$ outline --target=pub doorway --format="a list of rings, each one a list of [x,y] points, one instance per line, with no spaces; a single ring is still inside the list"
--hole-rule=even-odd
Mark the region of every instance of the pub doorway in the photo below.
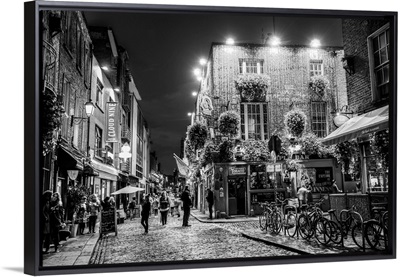
[[[244,176],[230,176],[228,179],[228,193],[229,197],[228,201],[229,207],[229,214],[232,215],[245,215],[246,213],[246,196],[247,192],[246,185],[246,177]]]

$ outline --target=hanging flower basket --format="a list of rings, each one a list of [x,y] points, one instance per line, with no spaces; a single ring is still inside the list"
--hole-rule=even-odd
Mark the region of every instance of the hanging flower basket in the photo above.
[[[268,141],[256,140],[245,140],[247,141],[243,141],[242,145],[244,151],[243,160],[248,161],[266,161],[270,158],[270,154],[268,146]]]
[[[300,137],[305,129],[306,125],[306,116],[303,111],[297,110],[292,110],[287,113],[284,118],[284,123],[288,131],[288,132],[297,137]]]
[[[253,102],[260,102],[265,101],[266,91],[269,86],[270,80],[269,76],[264,75],[254,74],[245,74],[239,75],[235,82],[235,86],[241,95],[242,101]]]
[[[238,135],[240,122],[240,117],[236,112],[232,111],[227,111],[223,113],[219,116],[218,123],[218,128],[222,135],[227,135],[225,136],[234,137]]]
[[[54,149],[56,143],[54,137],[54,133],[57,129],[61,127],[61,116],[65,111],[63,106],[61,102],[57,100],[56,96],[49,90],[45,90],[43,94],[43,112],[41,113],[42,135],[43,151],[43,155],[45,155]]]
[[[206,141],[208,135],[208,131],[206,126],[201,123],[197,122],[190,126],[188,133],[188,137],[190,144],[196,149],[202,149]]]
[[[212,142],[208,142],[205,146],[203,152],[201,156],[201,164],[204,168],[207,164],[209,164],[213,162],[217,162],[218,157],[219,155],[218,151],[219,151],[218,147],[219,146]]]
[[[310,81],[309,83],[309,87],[313,92],[322,97],[323,96],[324,96],[326,90],[329,86],[329,82],[327,78],[323,75],[315,75],[317,76],[312,76]]]
[[[285,161],[286,169],[287,170],[290,172],[296,172],[305,167],[303,166],[305,165],[298,163],[298,162],[294,160],[289,159]]]

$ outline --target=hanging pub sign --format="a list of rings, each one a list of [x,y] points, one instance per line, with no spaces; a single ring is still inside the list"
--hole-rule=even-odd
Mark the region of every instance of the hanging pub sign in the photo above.
[[[116,102],[107,102],[106,105],[106,142],[114,143],[119,141],[119,116],[118,103]]]

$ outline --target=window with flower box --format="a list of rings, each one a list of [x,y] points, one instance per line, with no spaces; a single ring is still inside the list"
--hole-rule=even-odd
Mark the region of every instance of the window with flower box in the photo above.
[[[370,72],[372,92],[372,99],[376,101],[384,100],[388,98],[389,94],[389,63],[390,59],[389,54],[389,45],[390,41],[389,28],[389,23],[378,30],[368,37],[368,47],[370,66]]]
[[[242,74],[263,74],[263,68],[264,60],[260,59],[239,59],[239,73]]]
[[[241,136],[243,140],[251,139],[258,140],[267,140],[269,136],[268,135],[268,130],[267,123],[268,125],[267,103],[242,103],[240,107],[241,115]]]

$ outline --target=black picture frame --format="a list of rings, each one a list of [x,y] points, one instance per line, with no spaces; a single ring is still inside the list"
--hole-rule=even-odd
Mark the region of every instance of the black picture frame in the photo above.
[[[24,170],[24,204],[24,273],[31,275],[73,274],[138,271],[201,268],[266,265],[274,265],[283,264],[351,261],[390,259],[396,258],[396,210],[397,206],[396,199],[397,190],[396,186],[397,146],[396,142],[397,136],[397,94],[397,39],[398,29],[397,12],[383,11],[312,10],[302,9],[284,9],[221,7],[133,4],[124,4],[34,1],[25,3],[25,104],[24,127],[25,135]],[[388,207],[392,212],[388,230],[390,243],[389,250],[381,255],[362,254],[322,255],[314,255],[310,257],[277,257],[266,259],[261,258],[208,260],[179,262],[146,263],[121,265],[60,267],[48,269],[40,267],[39,215],[40,211],[39,207],[41,174],[40,165],[41,146],[40,131],[40,89],[42,85],[41,77],[40,11],[49,9],[72,10],[111,11],[120,12],[118,11],[137,10],[155,12],[212,12],[279,15],[288,16],[304,16],[370,18],[384,18],[388,20],[391,27],[390,32],[391,38],[390,51],[391,55],[390,70],[391,90],[389,106],[390,147],[389,156],[389,182],[393,187],[388,199]]]

